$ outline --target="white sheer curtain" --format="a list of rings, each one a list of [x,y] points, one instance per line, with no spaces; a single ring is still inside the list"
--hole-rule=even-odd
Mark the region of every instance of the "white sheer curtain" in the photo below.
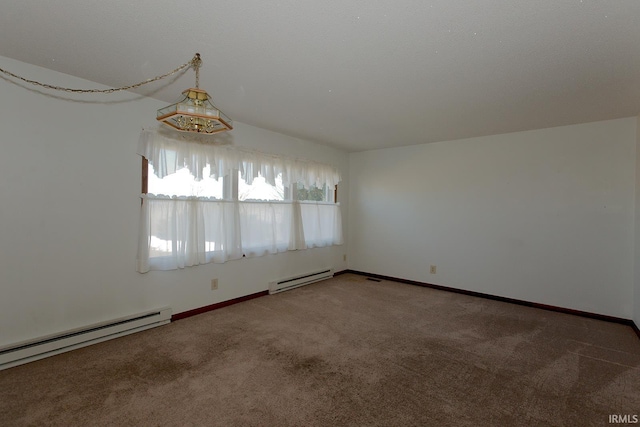
[[[227,200],[188,196],[181,197],[143,194],[142,199],[138,256],[138,271],[143,273],[152,270],[170,270],[212,262],[221,263],[236,259],[330,245],[339,245],[343,243],[340,205],[336,203],[285,201],[249,201]],[[176,141],[151,131],[142,131],[138,153],[147,158],[160,177],[187,166],[196,179],[203,179],[202,170],[207,164],[211,165],[211,177],[216,179],[234,170],[240,170],[245,180],[263,175],[267,181],[275,181],[275,177],[282,173],[284,184],[301,183],[306,185],[335,186],[341,179],[335,168],[313,162],[184,141]]]
[[[272,254],[286,251],[290,249],[292,210],[290,203],[266,202],[240,202],[240,223],[242,247],[244,254],[248,257],[261,256],[267,254]]]
[[[138,261],[138,272],[145,272],[152,270],[168,270],[212,262],[222,263],[228,260],[241,258],[243,254],[239,231],[240,222],[237,202],[192,198],[167,198],[162,196],[144,195],[143,199],[140,222],[140,235]]]
[[[305,241],[307,247],[320,247],[343,244],[342,226],[340,206],[334,203],[312,202],[300,202],[301,218]]]

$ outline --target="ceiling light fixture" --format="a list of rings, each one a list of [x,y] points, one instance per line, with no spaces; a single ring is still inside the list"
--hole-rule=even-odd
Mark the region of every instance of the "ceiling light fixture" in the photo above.
[[[169,106],[162,108],[157,111],[157,120],[179,131],[212,134],[228,131],[233,129],[233,123],[231,119],[216,107],[212,103],[209,95],[206,91],[199,88],[199,70],[202,63],[199,53],[196,53],[191,62],[196,74],[195,88],[190,88],[182,92],[184,96],[182,100]]]

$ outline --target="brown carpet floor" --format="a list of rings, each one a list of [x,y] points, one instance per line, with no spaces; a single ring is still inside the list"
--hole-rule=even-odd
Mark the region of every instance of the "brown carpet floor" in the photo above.
[[[640,342],[631,327],[388,281],[375,282],[347,273],[333,279],[272,296],[263,297],[179,321],[172,324],[31,363],[0,372],[0,426],[46,425],[83,426],[569,426],[608,425],[611,414],[640,414]]]

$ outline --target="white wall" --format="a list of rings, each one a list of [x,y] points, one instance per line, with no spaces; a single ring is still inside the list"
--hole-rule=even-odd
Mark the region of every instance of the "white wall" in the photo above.
[[[30,87],[22,87],[5,79],[0,79],[0,334],[0,346],[166,305],[171,306],[176,313],[265,290],[271,280],[314,269],[330,267],[340,270],[346,268],[343,258],[347,245],[316,249],[195,267],[175,271],[140,274],[135,271],[140,200],[141,158],[135,153],[141,126],[155,126],[155,110],[166,104],[129,93],[114,95],[75,96],[76,102],[60,92],[42,94]],[[229,134],[236,145],[329,163],[341,169],[345,178],[339,189],[346,231],[348,157],[345,152],[238,123],[236,129]],[[0,67],[32,79],[69,87],[97,87],[94,83],[1,57]],[[210,291],[211,278],[219,278],[219,290]],[[185,88],[176,86],[176,96]]]
[[[350,154],[349,269],[379,274],[630,319],[633,315],[634,179],[635,169],[636,118],[624,119],[407,147],[377,150]],[[437,265],[437,275],[428,274],[430,264]]]
[[[637,117],[636,140],[636,156],[635,183],[636,187],[635,196],[635,242],[634,263],[635,267],[634,284],[634,304],[633,319],[637,327],[640,327],[640,116]]]

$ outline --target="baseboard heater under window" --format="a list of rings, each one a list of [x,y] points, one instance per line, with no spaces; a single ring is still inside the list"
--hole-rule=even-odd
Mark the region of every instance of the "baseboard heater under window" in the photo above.
[[[169,323],[171,319],[171,308],[162,308],[91,325],[35,339],[14,344],[0,348],[0,370],[23,364],[68,351],[148,329]]]
[[[319,271],[304,274],[275,281],[269,282],[269,294],[274,294],[306,285],[333,277],[333,269],[327,269]]]

